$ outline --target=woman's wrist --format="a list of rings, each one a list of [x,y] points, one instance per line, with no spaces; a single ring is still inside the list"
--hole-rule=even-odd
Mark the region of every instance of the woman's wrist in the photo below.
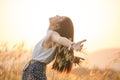
[[[72,50],[71,49],[73,50],[74,49],[73,46],[75,43],[73,41],[68,48],[68,50]]]

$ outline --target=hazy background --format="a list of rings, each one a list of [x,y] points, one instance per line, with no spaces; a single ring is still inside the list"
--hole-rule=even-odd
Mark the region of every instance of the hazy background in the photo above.
[[[83,39],[87,39],[87,42],[85,42],[84,47],[82,53],[79,52],[75,52],[75,56],[76,55],[86,59],[85,60],[80,66],[73,68],[73,69],[70,75],[66,75],[57,73],[51,69],[50,65],[47,69],[47,75],[49,80],[81,80],[79,79],[86,80],[120,80],[120,0],[0,0],[0,76],[0,80],[21,80],[22,71],[24,66],[31,58],[32,51],[35,44],[46,35],[47,30],[49,25],[49,17],[52,17],[57,15],[61,15],[70,17],[72,19],[74,26],[75,37],[74,40],[76,42]],[[9,50],[8,47],[12,47]],[[102,72],[101,69],[105,69]],[[81,54],[83,53],[87,53],[85,54]],[[112,71],[115,70],[116,72]]]
[[[120,0],[59,0],[61,1],[55,0],[8,0],[0,0],[0,42],[4,42],[7,41],[11,44],[13,44],[17,42],[24,41],[27,45],[27,47],[31,47],[31,45],[34,46],[46,33],[49,23],[49,17],[51,17],[57,15],[62,15],[69,16],[72,20],[74,24],[75,32],[75,41],[78,41],[83,39],[87,39],[87,41],[85,44],[85,48],[86,48],[88,52],[92,52],[98,50],[106,48],[116,48],[120,47]]]

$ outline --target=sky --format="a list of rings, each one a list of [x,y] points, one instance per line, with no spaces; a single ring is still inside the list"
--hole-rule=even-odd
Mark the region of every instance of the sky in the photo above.
[[[0,43],[7,42],[13,44],[24,40],[28,48],[29,47],[34,46],[37,42],[45,36],[49,25],[49,17],[52,17],[56,15],[61,15],[70,17],[72,19],[74,26],[74,40],[75,42],[79,41],[83,39],[87,39],[87,42],[85,42],[85,46],[84,47],[87,51],[91,52],[93,51],[102,49],[107,48],[120,48],[120,0],[0,0]]]

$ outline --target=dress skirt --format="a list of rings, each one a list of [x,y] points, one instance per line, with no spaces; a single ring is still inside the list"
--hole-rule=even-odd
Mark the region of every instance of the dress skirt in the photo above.
[[[46,73],[46,64],[44,63],[42,63],[38,61],[34,60],[30,60],[28,64],[29,65],[26,65],[23,71],[22,78],[22,80],[47,80]]]

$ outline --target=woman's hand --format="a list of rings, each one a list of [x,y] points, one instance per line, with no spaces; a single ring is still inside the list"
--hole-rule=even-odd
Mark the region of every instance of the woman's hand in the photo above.
[[[81,44],[87,40],[85,39],[83,40],[73,44],[72,46],[73,50],[80,51],[82,50],[83,46],[83,44]]]

